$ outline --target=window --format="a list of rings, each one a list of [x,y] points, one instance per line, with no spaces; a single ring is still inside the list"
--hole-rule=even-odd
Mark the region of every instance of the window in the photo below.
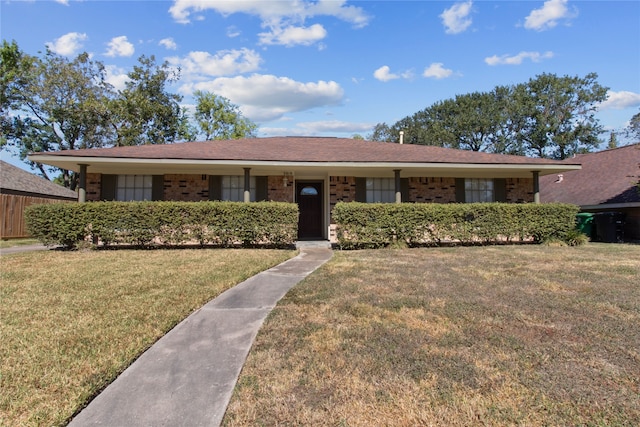
[[[302,196],[316,196],[318,195],[318,191],[314,187],[310,186],[305,186],[305,187],[301,189],[300,194]]]
[[[366,203],[395,203],[395,182],[394,178],[366,178]]]
[[[116,200],[121,201],[139,201],[152,200],[153,188],[153,179],[152,175],[118,175],[116,182]]]
[[[223,176],[222,178],[221,191],[222,189],[221,196],[222,200],[229,201],[236,201],[240,202],[244,201],[244,176]],[[250,176],[250,189],[251,201],[256,201],[256,180],[255,176]]]
[[[465,181],[465,200],[467,203],[484,202],[491,202],[495,201],[494,184],[494,179],[485,179],[467,178]]]

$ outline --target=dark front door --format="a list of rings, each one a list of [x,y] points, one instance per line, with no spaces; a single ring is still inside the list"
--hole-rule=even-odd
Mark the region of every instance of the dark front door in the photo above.
[[[322,182],[296,182],[296,195],[299,211],[298,237],[301,239],[323,238],[322,225],[323,222],[322,217]]]

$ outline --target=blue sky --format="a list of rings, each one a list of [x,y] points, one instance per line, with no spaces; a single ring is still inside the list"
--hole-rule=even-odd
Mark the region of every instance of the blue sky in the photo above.
[[[545,72],[571,76],[597,72],[599,83],[610,88],[610,99],[601,106],[597,117],[607,129],[620,130],[640,108],[640,1],[585,1],[563,0],[531,1],[378,1],[300,0],[296,1],[234,0],[116,1],[70,0],[30,1],[0,0],[0,32],[3,39],[16,41],[23,51],[34,55],[48,47],[53,51],[71,57],[85,50],[108,67],[110,83],[122,88],[127,74],[140,55],[153,55],[181,69],[181,80],[169,89],[184,96],[183,104],[192,104],[191,93],[198,88],[227,97],[259,126],[259,136],[286,135],[352,136],[369,134],[377,122],[393,123],[438,101],[464,93],[490,90],[499,85],[520,83]]]

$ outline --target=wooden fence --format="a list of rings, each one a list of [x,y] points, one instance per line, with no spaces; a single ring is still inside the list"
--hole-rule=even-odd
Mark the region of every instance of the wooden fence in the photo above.
[[[26,229],[24,217],[24,211],[26,207],[36,204],[53,203],[61,203],[75,202],[70,200],[53,199],[41,197],[36,197],[8,194],[0,194],[0,213],[2,216],[0,219],[0,238],[4,239],[15,238],[24,238],[30,236]]]

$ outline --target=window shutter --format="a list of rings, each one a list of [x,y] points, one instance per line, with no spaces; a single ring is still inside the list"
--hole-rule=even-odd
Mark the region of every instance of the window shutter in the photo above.
[[[256,188],[256,201],[267,201],[268,195],[268,176],[255,176]]]
[[[113,175],[101,174],[101,200],[109,201],[113,201],[116,199],[116,195],[117,175]]]
[[[152,201],[159,201],[164,200],[164,175],[152,175]]]
[[[456,202],[459,203],[465,203],[465,179],[463,178],[456,178],[455,180]]]
[[[221,176],[217,175],[209,175],[209,200],[221,200],[221,192],[222,194],[221,187],[222,185],[221,180]]]
[[[356,188],[355,201],[360,202],[366,203],[366,178],[356,178]]]
[[[506,202],[506,179],[502,178],[500,179],[494,179],[494,197],[496,202]]]
[[[409,178],[401,178],[401,193],[402,201],[403,203],[411,201],[409,199]]]

